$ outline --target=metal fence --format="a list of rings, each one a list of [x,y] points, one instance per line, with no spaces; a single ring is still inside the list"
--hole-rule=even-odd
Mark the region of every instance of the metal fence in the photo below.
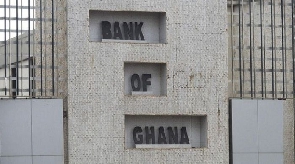
[[[294,0],[228,0],[228,30],[229,60],[228,64],[229,72],[229,93],[230,97],[252,98],[293,98],[294,88],[294,57]],[[58,0],[2,0],[0,3],[0,17],[0,97],[53,97],[57,96],[66,89],[66,77],[65,40],[65,23],[66,14],[65,5],[66,1]]]
[[[60,1],[56,0],[2,0],[0,3],[0,27],[0,97],[54,97],[59,95],[62,91],[60,87],[60,74],[59,69],[65,69],[58,64],[64,60],[60,50],[64,47],[60,38],[65,36],[60,36],[61,26],[60,21],[64,19],[55,13],[64,9],[59,6]]]
[[[228,0],[228,27],[229,37],[228,41],[229,49],[229,93],[230,97],[251,98],[267,98],[280,99],[293,98],[294,88],[294,0]]]

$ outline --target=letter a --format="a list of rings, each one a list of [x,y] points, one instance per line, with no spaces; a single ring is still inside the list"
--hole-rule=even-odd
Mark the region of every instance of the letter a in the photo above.
[[[181,130],[181,135],[180,144],[185,144],[183,143],[189,144],[189,140],[188,135],[186,129],[186,127],[182,127]]]
[[[123,39],[121,31],[119,24],[119,22],[115,22],[114,25],[114,34],[113,39],[114,39],[118,38],[122,40]]]
[[[158,144],[167,144],[166,138],[164,130],[165,129],[161,126],[162,127],[159,127],[158,142]]]

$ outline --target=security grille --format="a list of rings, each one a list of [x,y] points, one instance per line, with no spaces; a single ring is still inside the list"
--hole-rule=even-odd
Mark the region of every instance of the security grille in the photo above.
[[[228,94],[232,97],[249,98],[270,98],[274,99],[279,98],[293,98],[294,88],[294,4],[294,0],[228,0],[228,27],[229,37],[228,41],[229,45],[229,86],[230,90]]]
[[[2,0],[0,3],[0,82],[0,97],[54,97],[59,95],[62,91],[60,87],[61,75],[60,70],[65,68],[60,66],[61,61],[65,61],[61,51],[64,47],[62,37],[59,31],[62,31],[63,27],[61,26],[63,19],[62,14],[66,12],[60,6],[61,1],[57,0]]]

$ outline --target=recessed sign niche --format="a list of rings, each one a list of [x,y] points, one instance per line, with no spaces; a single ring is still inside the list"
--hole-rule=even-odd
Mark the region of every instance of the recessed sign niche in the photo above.
[[[89,10],[89,41],[98,42],[108,42],[131,43],[166,43],[166,13],[162,12],[145,12],[123,11],[107,11]]]
[[[125,148],[199,148],[207,146],[207,116],[193,116],[185,115],[186,116],[177,115],[125,115]]]
[[[166,85],[166,64],[164,63],[141,63],[125,62],[124,65],[124,79],[125,95],[147,95],[162,96],[166,95],[167,86]]]

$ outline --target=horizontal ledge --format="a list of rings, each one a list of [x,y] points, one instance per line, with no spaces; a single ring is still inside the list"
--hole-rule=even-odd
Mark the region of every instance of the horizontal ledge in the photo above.
[[[151,91],[132,91],[131,95],[133,96],[146,95],[153,95],[153,92]]]
[[[156,149],[158,148],[163,149],[163,148],[167,149],[172,148],[192,148],[191,144],[137,144],[136,143],[135,148],[156,148]]]
[[[102,39],[102,42],[111,43],[149,43],[147,41],[143,40],[124,40],[110,39]]]

